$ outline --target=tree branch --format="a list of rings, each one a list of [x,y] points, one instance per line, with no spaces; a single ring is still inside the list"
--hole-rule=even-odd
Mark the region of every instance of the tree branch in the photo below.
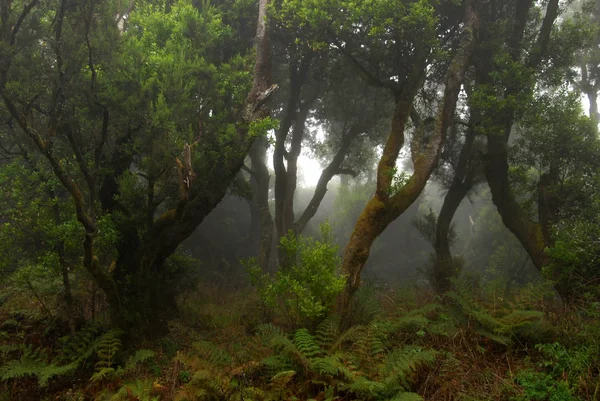
[[[16,42],[16,38],[19,31],[24,20],[31,11],[37,4],[40,0],[33,0],[25,6],[17,21],[14,26],[12,30],[9,46],[13,47]]]
[[[532,50],[527,64],[528,68],[534,69],[538,67],[547,49],[552,29],[559,12],[559,0],[550,0],[547,6],[546,13],[538,36],[537,41]]]

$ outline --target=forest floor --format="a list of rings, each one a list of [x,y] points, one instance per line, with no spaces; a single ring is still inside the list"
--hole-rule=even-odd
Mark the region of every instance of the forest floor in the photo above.
[[[100,325],[86,325],[70,338],[64,323],[41,317],[38,310],[0,310],[0,401],[17,400],[423,400],[541,400],[539,401],[600,400],[600,311],[596,302],[570,308],[552,301],[539,286],[523,289],[509,300],[496,296],[473,296],[473,290],[458,290],[441,299],[424,290],[366,287],[357,295],[350,329],[340,330],[339,319],[333,316],[315,321],[296,322],[289,316],[266,308],[252,290],[225,290],[203,284],[180,298],[178,316],[168,323],[168,335],[124,347],[118,331],[108,331]]]

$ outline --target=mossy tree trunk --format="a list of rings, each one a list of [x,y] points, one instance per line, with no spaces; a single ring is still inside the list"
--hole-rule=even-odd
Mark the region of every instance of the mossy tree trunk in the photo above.
[[[404,143],[404,133],[408,119],[413,108],[414,98],[423,81],[427,64],[428,49],[419,49],[417,57],[411,64],[411,71],[402,90],[396,94],[396,104],[391,129],[378,165],[376,193],[368,203],[359,217],[344,253],[341,271],[347,276],[346,286],[338,301],[338,313],[342,314],[343,325],[348,323],[350,305],[352,296],[359,287],[361,272],[369,256],[371,245],[387,226],[405,211],[416,200],[426,184],[431,174],[437,165],[447,130],[453,119],[460,89],[478,37],[479,21],[473,1],[467,1],[465,12],[465,35],[459,46],[447,72],[442,106],[439,111],[431,136],[424,147],[417,146],[420,138],[416,137],[412,144],[412,152],[414,164],[414,173],[399,190],[395,190],[393,186],[394,175],[397,158]]]

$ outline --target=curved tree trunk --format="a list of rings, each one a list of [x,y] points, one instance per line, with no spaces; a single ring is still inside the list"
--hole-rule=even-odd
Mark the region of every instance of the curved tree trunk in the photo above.
[[[347,277],[346,286],[338,301],[338,312],[342,315],[343,326],[348,323],[350,305],[352,296],[359,286],[361,273],[370,253],[371,245],[387,226],[399,216],[416,200],[426,184],[438,161],[447,130],[453,118],[460,89],[477,40],[479,24],[473,0],[469,0],[466,5],[465,16],[465,35],[447,73],[443,103],[438,115],[433,132],[424,150],[417,147],[412,150],[414,157],[414,173],[401,189],[395,194],[391,194],[392,188],[393,173],[399,152],[404,142],[404,130],[413,106],[413,100],[422,82],[426,65],[426,49],[421,49],[422,54],[412,63],[410,76],[402,92],[397,95],[396,107],[391,130],[378,166],[377,177],[377,190],[373,198],[369,201],[358,220],[345,251],[342,264],[342,271]]]
[[[470,189],[468,185],[462,184],[452,184],[445,197],[436,225],[436,238],[434,246],[435,250],[436,258],[433,270],[433,285],[437,294],[442,294],[448,291],[451,285],[451,279],[459,274],[455,266],[450,248],[449,237],[449,233],[453,217],[460,204]]]
[[[451,278],[456,277],[458,273],[454,265],[449,242],[449,234],[452,220],[459,206],[473,185],[474,179],[476,173],[474,163],[473,145],[475,140],[475,131],[474,127],[471,123],[466,133],[465,143],[462,148],[452,182],[444,199],[444,201],[437,220],[435,242],[434,246],[436,255],[436,260],[433,269],[434,288],[438,294],[442,294],[450,289],[451,282]]]
[[[510,185],[508,155],[508,142],[513,126],[515,112],[514,108],[508,107],[500,113],[492,111],[492,124],[486,128],[487,133],[487,152],[485,156],[485,173],[491,192],[493,201],[501,217],[504,224],[519,240],[529,255],[534,265],[540,270],[549,263],[550,259],[545,251],[546,247],[551,246],[551,239],[548,234],[548,227],[543,225],[543,219],[539,222],[531,219],[528,212],[521,207],[514,194]],[[558,15],[559,0],[550,0],[547,6],[546,13],[537,40],[528,56],[526,64],[532,70],[538,68],[547,49],[550,35],[553,25]],[[518,3],[516,16],[510,43],[512,59],[516,62],[521,60],[522,44],[528,12],[534,3],[530,0]],[[505,88],[505,98],[516,96],[523,90],[531,92],[533,88],[523,88],[511,85]],[[489,71],[486,78],[489,79]]]

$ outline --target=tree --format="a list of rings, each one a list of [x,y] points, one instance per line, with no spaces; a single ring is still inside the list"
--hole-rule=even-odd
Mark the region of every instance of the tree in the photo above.
[[[275,10],[275,61],[279,68],[275,71],[283,87],[277,95],[280,124],[275,131],[273,158],[275,212],[273,217],[266,216],[269,178],[264,155],[264,146],[254,148],[250,155],[252,167],[248,169],[255,184],[257,209],[263,211],[257,214],[262,222],[259,262],[264,268],[268,262],[272,239],[271,227],[274,221],[277,243],[290,232],[300,235],[316,213],[327,192],[328,185],[335,175],[358,175],[357,170],[348,168],[348,163],[360,142],[371,134],[383,115],[381,91],[356,81],[353,71],[345,58],[324,46],[309,43],[314,31],[299,25],[293,18],[289,19],[285,7]],[[324,167],[318,182],[307,205],[299,212],[295,201],[298,184],[298,159],[307,148],[316,152]],[[281,250],[278,254],[281,267],[288,265],[285,254]],[[310,132],[320,131],[326,136],[322,144]]]
[[[447,130],[453,118],[460,88],[476,42],[479,25],[478,18],[472,2],[466,2],[464,9],[465,29],[459,44],[450,47],[453,56],[447,71],[444,86],[444,93],[432,132],[423,147],[418,143],[423,140],[424,124],[417,127],[411,146],[411,150],[414,166],[414,173],[404,182],[397,183],[396,170],[396,160],[404,142],[404,132],[410,114],[414,109],[415,98],[419,89],[426,78],[426,67],[431,61],[430,56],[436,45],[437,39],[435,35],[449,21],[440,17],[439,11],[421,1],[413,4],[403,10],[406,14],[400,17],[405,19],[402,32],[410,32],[410,36],[394,43],[394,50],[399,51],[397,60],[401,60],[388,75],[390,81],[380,81],[377,74],[365,69],[364,73],[376,84],[387,86],[394,92],[395,108],[391,130],[386,142],[378,167],[376,193],[366,206],[358,220],[344,254],[342,265],[343,272],[348,275],[346,287],[339,301],[339,311],[344,317],[348,312],[351,297],[359,285],[361,271],[368,257],[371,245],[387,226],[407,209],[420,194],[437,163]],[[398,40],[399,32],[393,32],[394,39]],[[358,65],[363,65],[350,54]],[[412,30],[406,30],[406,22]],[[341,49],[348,52],[347,45]],[[353,43],[344,38],[344,43]],[[376,24],[371,29],[378,29]],[[379,10],[375,8],[371,12]]]
[[[482,173],[479,152],[482,146],[481,141],[476,129],[478,122],[478,118],[469,103],[469,98],[473,96],[472,87],[477,84],[478,76],[470,77],[470,83],[465,85],[467,89],[466,103],[463,111],[468,117],[466,123],[457,120],[452,127],[441,157],[442,162],[435,174],[447,189],[441,209],[435,221],[435,233],[432,240],[435,253],[435,259],[432,269],[432,284],[438,294],[442,294],[449,290],[451,285],[451,279],[458,276],[459,270],[453,258],[451,251],[452,242],[450,237],[453,236],[451,223],[458,208],[464,199],[482,179]]]
[[[478,128],[487,136],[487,146],[484,162],[485,174],[492,193],[492,198],[505,225],[520,241],[539,270],[551,262],[545,248],[552,245],[551,225],[556,221],[556,205],[547,189],[556,183],[559,174],[551,171],[539,177],[537,192],[540,197],[535,218],[530,213],[520,202],[511,182],[509,161],[511,152],[509,141],[522,112],[534,93],[536,83],[540,78],[540,72],[551,58],[548,49],[558,31],[554,26],[559,14],[559,0],[552,0],[547,3],[543,16],[534,21],[529,19],[541,10],[531,1],[512,3],[504,9],[490,8],[483,13],[487,22],[482,33],[482,40],[486,43],[485,56],[477,58],[475,66],[482,78],[482,83],[475,89],[478,99],[473,111],[483,116]],[[508,25],[501,21],[512,21]]]
[[[231,28],[223,22],[221,11],[214,6],[199,10],[186,1],[175,2],[168,9],[151,5],[137,5],[125,34],[121,35],[113,16],[111,3],[102,1],[76,2],[71,1],[41,2],[34,0],[17,8],[4,1],[0,2],[0,93],[11,124],[19,128],[12,140],[25,143],[35,157],[35,163],[52,172],[72,200],[77,220],[84,231],[82,265],[106,295],[114,324],[123,326],[136,320],[132,305],[148,307],[150,283],[166,273],[165,262],[223,197],[241,166],[254,138],[263,134],[270,123],[265,104],[275,88],[270,86],[270,45],[266,19],[267,0],[259,1],[254,74],[248,74],[248,59],[222,51],[233,39]],[[118,243],[109,255],[114,261],[114,271],[102,265],[96,246],[99,222],[103,217],[112,219],[118,231]],[[186,107],[179,107],[181,98],[186,98]]]
[[[584,115],[579,99],[579,93],[564,89],[551,93],[541,94],[530,104],[515,130],[516,138],[509,148],[511,168],[510,174],[512,187],[519,196],[518,201],[523,210],[529,211],[531,218],[536,218],[541,226],[542,236],[547,247],[551,250],[556,248],[555,242],[558,235],[564,242],[565,234],[565,227],[573,227],[569,221],[578,221],[578,217],[586,215],[592,222],[594,218],[596,191],[593,186],[599,171],[600,143],[596,126],[592,120]],[[562,267],[560,252],[544,250],[549,260],[545,266],[550,279],[555,280],[555,287],[563,297],[570,298],[576,296],[573,290],[575,286],[592,279],[598,275],[591,268],[584,276],[574,270],[569,261]],[[571,232],[582,241],[585,236],[581,233],[577,234]]]

